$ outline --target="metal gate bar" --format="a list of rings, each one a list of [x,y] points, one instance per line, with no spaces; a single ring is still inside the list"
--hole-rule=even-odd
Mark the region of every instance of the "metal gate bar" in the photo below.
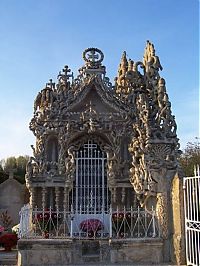
[[[74,201],[72,204],[74,207],[75,212],[82,213],[89,213],[87,212],[95,213],[104,212],[108,211],[109,207],[109,195],[107,183],[106,164],[107,159],[106,157],[106,153],[100,149],[98,145],[92,141],[87,141],[76,153],[76,175],[74,191]]]
[[[198,266],[200,265],[200,173],[199,168],[198,166],[195,170],[195,176],[193,177],[185,177],[184,180],[184,200],[185,222],[185,228],[186,248],[186,253],[187,265]]]

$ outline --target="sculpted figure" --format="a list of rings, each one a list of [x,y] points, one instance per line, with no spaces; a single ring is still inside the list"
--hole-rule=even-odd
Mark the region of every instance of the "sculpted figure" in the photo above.
[[[159,71],[159,69],[161,70],[163,69],[160,63],[159,57],[155,55],[155,52],[154,45],[150,43],[150,53],[153,63],[153,68],[157,71]]]
[[[68,157],[66,157],[65,161],[66,173],[67,177],[67,181],[71,181],[73,178],[74,173],[75,169],[75,165],[74,152],[74,146],[71,146],[68,150]]]
[[[160,78],[158,84],[158,97],[157,95],[158,105],[159,109],[161,110],[163,109],[165,104],[164,100],[164,98],[166,102],[166,93],[165,80],[162,78]]]
[[[109,158],[108,163],[108,173],[109,181],[108,179],[110,186],[114,186],[115,182],[115,177],[117,176],[118,172],[118,161],[116,155],[117,154],[113,154],[112,158]]]
[[[41,92],[39,92],[34,102],[34,113],[36,113],[38,106],[40,110],[41,106],[41,102],[42,96]]]
[[[30,157],[28,162],[26,166],[26,176],[29,178],[31,178],[33,174],[33,166],[32,161],[35,159],[32,157]]]
[[[158,78],[159,78],[159,69],[162,70],[162,67],[160,63],[159,57],[155,55],[155,52],[154,45],[148,41],[147,40],[147,44],[145,49],[144,58],[144,63],[146,71],[146,75],[149,80],[152,81]]]

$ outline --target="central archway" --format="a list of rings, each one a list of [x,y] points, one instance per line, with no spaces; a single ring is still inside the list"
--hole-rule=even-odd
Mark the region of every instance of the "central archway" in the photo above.
[[[95,214],[100,213],[107,212],[110,204],[110,192],[108,188],[107,175],[107,155],[105,151],[93,140],[87,140],[81,145],[79,149],[75,154],[75,168],[76,166],[75,174],[75,178],[73,186],[73,208],[76,213],[89,214]]]

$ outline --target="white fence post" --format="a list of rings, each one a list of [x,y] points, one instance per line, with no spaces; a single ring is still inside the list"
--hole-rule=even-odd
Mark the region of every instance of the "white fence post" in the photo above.
[[[109,215],[110,213],[109,222],[109,237],[112,238],[112,208],[110,205],[110,210]]]
[[[20,219],[19,232],[18,234],[19,238],[25,238],[30,236],[30,234],[32,226],[32,225],[31,208],[29,204],[22,206],[20,213],[19,211]]]
[[[186,249],[186,253],[187,265],[195,266],[199,266],[200,264],[200,175],[199,166],[198,166],[194,168],[194,176],[192,177],[185,177],[184,180],[183,184],[184,194],[184,201],[185,221],[185,229]]]

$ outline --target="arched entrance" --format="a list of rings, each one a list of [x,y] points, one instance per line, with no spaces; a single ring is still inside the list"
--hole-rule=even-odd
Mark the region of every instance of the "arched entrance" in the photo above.
[[[107,182],[107,158],[106,154],[94,140],[89,140],[84,143],[76,153],[75,156],[75,165],[76,167],[74,184],[73,189],[73,207],[76,212],[83,213],[99,213],[103,212],[108,211],[110,201],[109,196],[109,192]]]
[[[100,232],[95,232],[95,235],[100,234],[108,234],[109,230],[109,218],[110,196],[110,192],[108,187],[107,172],[107,155],[102,146],[95,141],[95,139],[85,139],[79,147],[75,152],[75,176],[73,184],[72,197],[73,220],[72,221],[71,230],[72,235],[80,237],[88,236],[87,230],[83,230],[81,226],[85,221],[97,220],[103,225]]]

